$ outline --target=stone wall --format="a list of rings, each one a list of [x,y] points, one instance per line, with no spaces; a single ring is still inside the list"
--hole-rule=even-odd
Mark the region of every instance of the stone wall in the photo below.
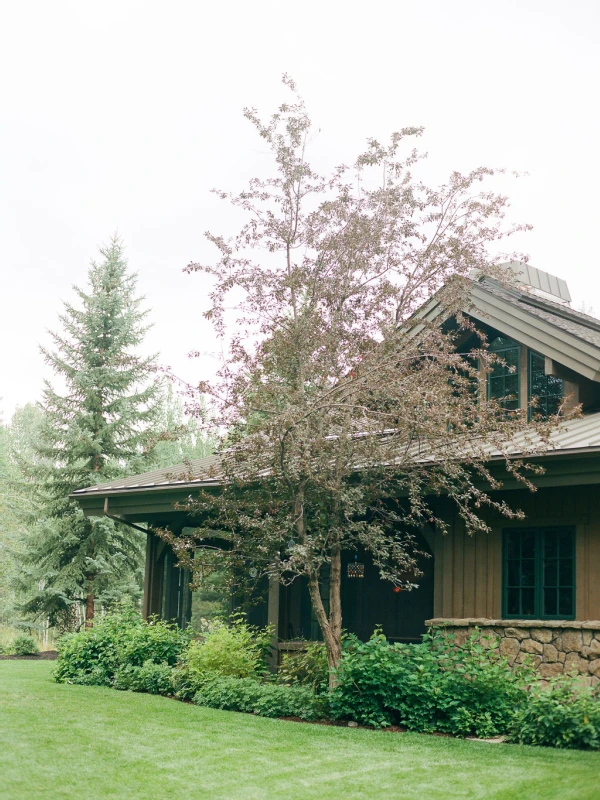
[[[475,629],[480,629],[482,638],[492,636],[499,640],[499,651],[511,664],[522,663],[528,656],[545,679],[565,673],[580,674],[590,686],[600,682],[600,621],[561,621],[470,619],[452,619],[438,618],[426,621],[427,626],[443,627],[454,634],[458,643],[463,643]]]

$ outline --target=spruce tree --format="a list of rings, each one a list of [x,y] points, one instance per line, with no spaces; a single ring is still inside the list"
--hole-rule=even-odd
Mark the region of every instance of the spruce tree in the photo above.
[[[61,333],[51,333],[53,349],[42,348],[42,354],[65,390],[60,391],[46,380],[43,396],[44,423],[31,472],[38,486],[48,524],[37,527],[28,551],[27,561],[38,573],[40,589],[27,602],[27,611],[48,616],[53,621],[72,608],[73,603],[84,601],[86,626],[92,624],[96,599],[112,600],[125,592],[139,590],[142,565],[143,535],[107,518],[86,518],[69,496],[75,489],[101,483],[144,469],[151,459],[151,430],[156,414],[160,384],[155,380],[156,357],[142,357],[136,353],[147,331],[147,311],[142,309],[143,298],[136,297],[136,275],[129,272],[121,240],[115,236],[107,246],[100,248],[101,260],[90,265],[87,290],[75,287],[78,304],[64,303]]]

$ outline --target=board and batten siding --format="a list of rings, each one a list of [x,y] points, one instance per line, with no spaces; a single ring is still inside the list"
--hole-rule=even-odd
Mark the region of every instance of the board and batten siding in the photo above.
[[[492,532],[467,535],[461,518],[448,516],[451,531],[446,535],[436,532],[433,538],[435,579],[434,586],[434,617],[458,619],[471,618],[501,619],[502,615],[502,532],[504,528],[562,525],[574,526],[576,530],[576,620],[600,620],[600,486],[585,486],[542,488],[533,494],[526,490],[501,493],[512,509],[521,509],[526,515],[525,520],[510,520],[495,514],[488,519]]]

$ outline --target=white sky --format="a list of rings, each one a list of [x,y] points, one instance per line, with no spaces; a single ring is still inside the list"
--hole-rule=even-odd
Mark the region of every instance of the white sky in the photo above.
[[[180,270],[191,260],[208,259],[212,252],[202,237],[205,230],[230,231],[230,210],[209,193],[210,188],[241,189],[249,177],[262,171],[263,147],[240,111],[248,104],[268,114],[287,96],[279,81],[284,70],[294,77],[321,132],[314,149],[320,167],[351,161],[368,135],[381,138],[406,125],[425,125],[430,176],[441,181],[451,169],[466,170],[482,164],[528,171],[529,177],[509,185],[515,219],[532,223],[536,229],[514,245],[530,253],[532,264],[567,280],[577,308],[583,301],[600,313],[600,260],[597,243],[600,202],[600,1],[591,0],[323,0],[292,3],[246,0],[214,2],[107,0],[98,3],[20,0],[1,4],[0,23],[0,408],[7,419],[16,406],[39,398],[45,368],[37,347],[57,325],[62,300],[72,300],[72,284],[84,284],[89,260],[116,229],[123,237],[154,323],[147,346],[184,378],[194,382],[213,370],[209,360],[187,360],[188,350],[212,348],[210,329],[200,316],[206,305],[206,286],[200,276],[185,276]]]

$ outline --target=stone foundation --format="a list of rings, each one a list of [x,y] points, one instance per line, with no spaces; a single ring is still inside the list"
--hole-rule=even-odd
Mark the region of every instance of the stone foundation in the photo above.
[[[499,640],[499,651],[511,664],[522,663],[529,657],[544,679],[567,673],[581,675],[590,686],[600,682],[600,621],[576,621],[500,620],[471,618],[461,619],[436,618],[426,621],[426,626],[443,628],[454,634],[458,643],[464,643],[476,628],[480,630],[482,638],[491,637]]]

